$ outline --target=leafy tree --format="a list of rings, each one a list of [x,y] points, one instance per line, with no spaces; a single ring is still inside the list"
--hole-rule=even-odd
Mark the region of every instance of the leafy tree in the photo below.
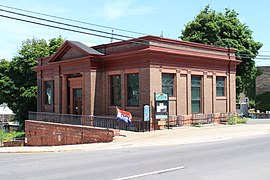
[[[16,120],[22,124],[24,123],[24,120],[28,118],[28,111],[36,111],[36,96],[37,92],[36,79],[36,74],[34,68],[37,64],[37,60],[42,57],[49,56],[53,54],[62,44],[64,40],[60,37],[51,39],[47,42],[43,39],[28,39],[22,43],[21,49],[19,50],[17,55],[13,58],[11,62],[3,60],[0,61],[0,68],[1,72],[3,72],[0,76],[0,103],[4,102],[8,103],[8,106],[12,109],[15,114],[14,120]]]
[[[10,79],[8,78],[10,65],[10,62],[4,59],[3,59],[1,60],[0,61],[0,83],[1,87],[0,88],[1,89],[0,94],[0,99],[3,99],[5,98],[5,94],[9,92],[8,87],[11,86]],[[0,103],[1,104],[3,103]],[[1,102],[1,100],[0,101]]]
[[[194,20],[185,25],[185,29],[182,30],[182,34],[180,37],[182,40],[201,43],[209,45],[231,48],[237,48],[237,59],[242,61],[237,67],[237,75],[236,79],[237,87],[237,96],[243,91],[249,98],[254,99],[255,95],[255,88],[254,84],[257,72],[253,58],[255,58],[258,53],[258,50],[262,47],[262,43],[254,41],[252,37],[252,32],[246,24],[239,22],[241,21],[237,18],[238,14],[235,10],[225,9],[225,13],[217,12],[211,9],[208,5],[196,16]]]

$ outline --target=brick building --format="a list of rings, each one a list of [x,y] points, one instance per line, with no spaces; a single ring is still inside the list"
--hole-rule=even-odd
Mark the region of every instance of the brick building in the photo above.
[[[142,109],[144,104],[149,104],[154,108],[154,92],[159,93],[164,92],[169,94],[169,108],[170,116],[189,116],[200,113],[200,114],[234,112],[236,99],[235,88],[235,81],[236,65],[240,63],[235,58],[235,50],[205,45],[197,43],[187,42],[151,36],[147,36],[125,41],[117,42],[90,47],[79,42],[71,41],[66,41],[53,56],[39,59],[36,69],[37,73],[38,95],[38,112],[47,112],[67,114],[116,115],[115,107],[117,106],[132,113],[133,116],[140,120],[142,116]]]

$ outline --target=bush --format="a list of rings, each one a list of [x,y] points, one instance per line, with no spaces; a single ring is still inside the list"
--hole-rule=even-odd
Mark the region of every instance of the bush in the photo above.
[[[270,92],[267,92],[263,93],[255,97],[256,107],[256,109],[261,111],[262,112],[269,111],[270,109]]]
[[[6,139],[7,133],[4,131],[0,129],[0,146],[2,146],[3,141]]]
[[[242,118],[238,116],[229,115],[227,118],[227,124],[230,125],[241,124],[245,124],[246,123],[246,119]]]
[[[202,123],[200,121],[198,122],[192,123],[192,126],[197,127],[202,127]]]
[[[2,146],[3,142],[10,141],[14,140],[15,138],[24,137],[22,136],[26,133],[22,132],[18,132],[14,131],[9,132],[1,130],[0,131],[0,146]]]
[[[237,124],[245,124],[246,123],[246,119],[244,118],[242,118],[238,117],[237,120]]]

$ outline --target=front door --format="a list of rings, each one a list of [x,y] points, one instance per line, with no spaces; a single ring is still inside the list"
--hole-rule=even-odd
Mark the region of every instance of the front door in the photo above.
[[[81,115],[82,113],[82,88],[74,88],[73,91],[73,114],[77,115]]]
[[[80,115],[84,112],[82,112],[83,108],[83,102],[82,98],[83,94],[82,91],[83,93],[82,77],[75,77],[73,78],[68,78],[69,86],[68,95],[69,99],[68,103],[69,109],[69,113],[72,114]]]

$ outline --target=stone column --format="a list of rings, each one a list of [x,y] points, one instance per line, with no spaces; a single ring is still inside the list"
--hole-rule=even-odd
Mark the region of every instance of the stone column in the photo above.
[[[188,101],[187,95],[188,97],[187,77],[187,73],[184,72],[184,73],[179,70],[179,72],[177,72],[177,115],[186,115],[188,114],[187,109],[188,109],[187,105],[188,103],[187,99]]]
[[[83,74],[82,72],[83,78],[83,114],[87,114],[88,115],[92,113],[91,110],[91,106],[93,106],[91,102],[91,85],[92,87],[91,82],[91,72],[84,72]]]
[[[192,114],[192,110],[191,99],[191,71],[188,71],[187,76],[187,113],[188,115]]]
[[[202,113],[205,114],[207,110],[206,111],[207,104],[206,104],[207,102],[207,98],[206,100],[207,95],[206,97],[207,91],[207,72],[204,72],[203,75],[203,82],[202,97],[202,104],[201,102],[202,106]]]
[[[61,80],[60,76],[59,71],[60,70],[58,66],[57,68],[54,69],[54,112],[57,113],[61,113],[61,87],[62,83],[61,85]]]
[[[176,106],[177,104],[176,114],[177,116],[181,115],[181,104],[180,106],[181,102],[180,104],[181,98],[181,94],[180,87],[181,89],[180,84],[180,74],[181,70],[178,69],[176,75],[176,88],[175,86],[176,93]],[[182,97],[183,99],[183,96]]]
[[[139,90],[140,94],[139,95],[139,99],[140,109],[144,108],[143,107],[143,104],[148,104],[150,107],[150,83],[146,83],[146,82],[150,82],[150,69],[148,68],[141,68],[139,74]]]
[[[229,85],[227,85],[231,87],[229,92],[230,94],[230,95],[228,100],[230,104],[229,108],[230,106],[229,111],[232,112],[236,112],[236,79],[235,81],[236,74],[234,73],[232,73],[228,76],[230,77],[229,81]]]
[[[226,102],[226,112],[231,112],[231,107],[229,106],[231,106],[230,102],[231,104],[231,94],[230,90],[232,86],[231,85],[230,77],[230,73],[227,73],[225,80],[225,86],[224,88],[226,99],[227,97]]]
[[[212,99],[213,97],[212,102],[212,112],[215,113],[216,113],[216,73],[213,73],[213,82],[212,86],[213,90],[211,91],[213,92]]]
[[[91,88],[90,97],[90,102],[91,106],[89,107],[91,107],[90,112],[91,115],[94,115],[97,109],[98,109],[97,106],[94,106],[98,104],[96,97],[97,99],[97,93],[96,86],[97,88],[97,83],[101,83],[97,81],[97,70],[93,69],[92,69],[90,73],[90,90]],[[101,103],[100,101],[99,103]]]
[[[67,87],[68,89],[67,84],[67,75],[62,75],[62,105],[61,103],[62,110],[62,114],[67,114],[68,103],[67,105],[67,102],[69,101],[67,101],[69,97],[67,97]]]
[[[38,71],[37,74],[37,112],[41,112],[42,110],[42,102],[43,104],[42,97],[43,90],[42,79],[42,71]]]

